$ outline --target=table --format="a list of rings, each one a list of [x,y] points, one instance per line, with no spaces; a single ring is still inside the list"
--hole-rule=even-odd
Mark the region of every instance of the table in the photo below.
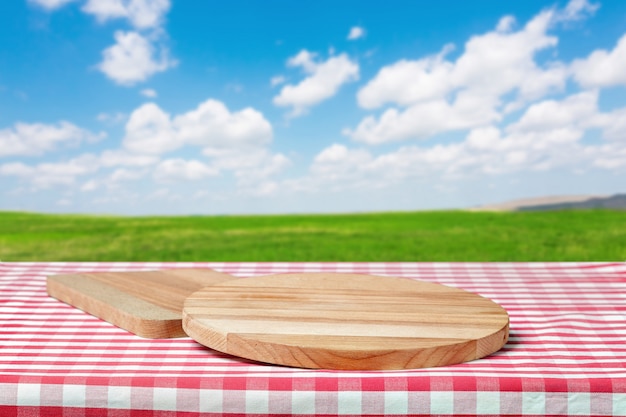
[[[626,264],[622,263],[0,263],[0,416],[134,416],[263,415],[626,415]],[[469,363],[430,369],[358,372],[298,369],[260,364],[222,354],[199,345],[190,338],[149,340],[133,335],[46,296],[45,276],[61,273],[146,270],[208,267],[240,277],[297,272],[344,272],[406,277],[451,285],[489,297],[507,309],[511,320],[510,340],[502,350],[491,356]]]

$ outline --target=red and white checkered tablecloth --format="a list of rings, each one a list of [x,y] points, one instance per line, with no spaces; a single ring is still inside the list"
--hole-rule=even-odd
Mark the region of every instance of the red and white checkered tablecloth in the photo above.
[[[613,263],[0,263],[0,416],[112,416],[293,415],[613,415],[626,416],[626,263]],[[61,273],[143,270],[147,269],[207,267],[242,277],[289,272],[346,272],[408,277],[455,286],[489,297],[507,309],[511,319],[510,340],[501,351],[487,358],[468,363],[437,368],[402,371],[378,371],[358,372],[298,369],[253,363],[213,351],[188,338],[153,340],[138,337],[46,296],[45,277]]]

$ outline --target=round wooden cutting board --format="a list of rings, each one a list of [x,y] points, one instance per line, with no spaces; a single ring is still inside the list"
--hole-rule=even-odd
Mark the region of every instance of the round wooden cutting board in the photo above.
[[[509,320],[506,310],[491,300],[463,290],[438,284],[399,278],[351,274],[321,273],[303,273],[266,276],[228,281],[204,288],[194,293],[185,300],[183,311],[183,328],[188,335],[203,345],[222,352],[262,362],[297,367],[348,370],[376,370],[407,369],[449,365],[478,359],[499,350],[508,340]]]

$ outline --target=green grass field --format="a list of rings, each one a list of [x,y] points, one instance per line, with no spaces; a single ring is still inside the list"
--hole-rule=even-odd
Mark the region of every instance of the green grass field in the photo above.
[[[626,261],[626,211],[592,210],[587,211],[530,212],[495,213],[491,212],[445,211],[328,215],[225,216],[139,217],[53,215],[9,212],[0,212],[0,261],[323,261]]]

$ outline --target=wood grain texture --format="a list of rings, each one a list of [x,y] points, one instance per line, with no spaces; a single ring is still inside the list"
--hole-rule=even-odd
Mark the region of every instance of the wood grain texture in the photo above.
[[[232,276],[208,269],[178,269],[174,270],[128,272],[85,273],[66,275],[58,275],[47,277],[47,290],[49,295],[119,327],[146,338],[170,338],[187,336],[182,328],[182,307],[187,296],[204,287],[236,278]]]
[[[509,318],[505,310],[493,301],[466,291],[437,284],[407,279],[353,274],[303,273],[266,276],[229,281],[199,290],[188,297],[183,308],[183,327],[187,334],[205,346],[230,354],[262,362],[296,367],[353,370],[407,369],[448,365],[474,360],[488,355],[500,349],[508,340]]]

